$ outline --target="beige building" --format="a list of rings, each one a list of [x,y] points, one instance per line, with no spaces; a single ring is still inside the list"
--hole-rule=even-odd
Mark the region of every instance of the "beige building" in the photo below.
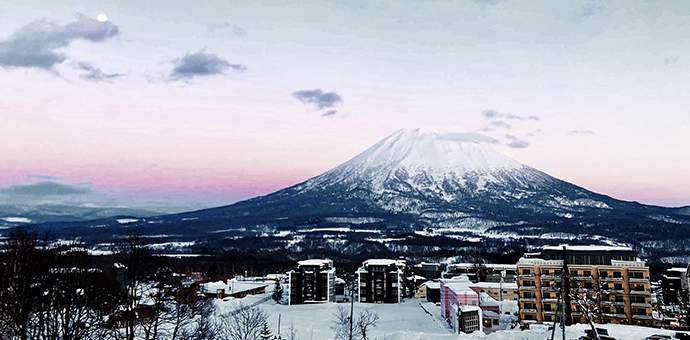
[[[553,321],[556,316],[558,299],[562,287],[569,288],[570,308],[564,307],[566,324],[570,316],[571,323],[581,323],[585,321],[575,301],[587,297],[592,301],[589,306],[599,311],[593,319],[598,323],[616,323],[646,325],[651,321],[652,310],[649,269],[643,261],[637,259],[635,250],[627,247],[593,246],[543,247],[540,253],[525,254],[518,262],[518,297],[521,320],[540,323]],[[568,275],[563,276],[564,269]]]

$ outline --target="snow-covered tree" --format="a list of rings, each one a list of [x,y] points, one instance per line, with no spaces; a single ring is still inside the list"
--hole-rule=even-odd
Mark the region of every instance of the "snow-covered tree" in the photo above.
[[[275,286],[272,297],[273,300],[279,303],[282,300],[284,292],[283,293],[282,283],[281,285],[280,280],[277,279],[275,283]]]

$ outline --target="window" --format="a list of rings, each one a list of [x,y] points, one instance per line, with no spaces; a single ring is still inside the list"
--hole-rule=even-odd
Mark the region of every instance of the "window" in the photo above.
[[[536,298],[536,294],[533,292],[523,292],[523,298],[528,299]]]
[[[622,277],[622,273],[620,272],[614,272],[613,275],[614,278],[620,278]]]
[[[622,284],[617,283],[615,284],[614,285],[614,290],[623,290],[623,288]]]
[[[586,270],[584,271],[583,272],[583,276],[590,276],[592,275],[591,272],[592,271]]]
[[[543,275],[549,275],[550,271],[548,269],[544,269],[542,272]]]
[[[543,294],[543,299],[550,299],[551,297],[551,293],[546,292],[544,293]]]
[[[601,271],[599,275],[599,276],[603,278],[607,278],[608,276],[608,272],[606,271]]]
[[[534,272],[530,269],[523,269],[522,271],[522,275],[532,275],[533,273]]]
[[[644,277],[642,272],[630,272],[630,278],[643,279]]]
[[[544,316],[544,321],[552,321],[552,319],[551,315],[548,315]]]
[[[523,281],[523,286],[532,287],[536,286],[535,285],[535,281],[533,280],[527,280]]]
[[[573,276],[578,276],[578,271],[576,270],[571,270],[570,275]]]
[[[524,306],[525,309],[536,309],[536,304],[534,303],[525,303]]]

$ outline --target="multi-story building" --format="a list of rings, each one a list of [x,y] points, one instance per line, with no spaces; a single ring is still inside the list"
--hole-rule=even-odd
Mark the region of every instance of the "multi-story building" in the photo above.
[[[442,275],[443,278],[449,278],[462,275],[467,276],[472,282],[493,282],[497,283],[501,282],[510,283],[515,283],[517,275],[516,270],[516,265],[512,264],[489,264],[467,263],[456,263],[447,265],[446,271]]]
[[[527,253],[517,263],[520,319],[539,323],[552,321],[556,318],[559,300],[562,291],[566,292],[561,300],[565,324],[586,322],[577,305],[577,301],[587,300],[599,311],[594,321],[598,323],[621,323],[645,325],[651,322],[652,308],[649,269],[644,262],[638,259],[636,251],[628,247],[594,246],[548,246],[542,248],[540,253]]]
[[[440,279],[441,312],[443,317],[453,329],[456,333],[461,332],[470,333],[476,330],[482,330],[482,318],[483,314],[481,309],[480,294],[470,287],[474,284],[465,276],[463,277],[456,277],[449,279]]]
[[[359,287],[359,302],[370,302],[397,303],[401,301],[402,289],[404,289],[402,282],[404,274],[403,270],[406,264],[405,261],[384,259],[371,259],[364,262],[362,267],[360,267],[356,273]]]
[[[322,259],[312,259],[298,262],[297,268],[289,272],[289,287],[288,291],[289,297],[289,304],[302,304],[308,302],[331,302],[335,301],[335,270],[332,260]]]

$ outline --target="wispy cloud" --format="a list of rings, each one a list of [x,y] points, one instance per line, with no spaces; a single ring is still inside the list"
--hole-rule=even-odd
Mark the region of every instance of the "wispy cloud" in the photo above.
[[[54,20],[46,18],[29,23],[12,34],[8,40],[0,41],[0,66],[7,68],[36,68],[49,70],[69,58],[64,54],[57,51],[67,46],[73,41],[81,39],[93,42],[102,42],[118,34],[120,29],[110,21],[101,22],[78,12],[76,21],[70,22],[65,25],[61,25]]]
[[[246,30],[240,27],[235,25],[232,30],[235,35],[240,36],[244,36],[247,34]]]
[[[302,90],[293,92],[293,96],[297,99],[301,101],[306,104],[309,103],[315,104],[319,109],[334,107],[337,103],[342,102],[342,98],[337,94],[333,92],[324,93],[321,89],[317,89],[313,90]]]
[[[489,124],[492,126],[498,128],[511,129],[511,125],[505,122],[501,121],[494,121]]]
[[[496,111],[495,110],[487,109],[482,112],[482,115],[490,119],[502,119],[525,120],[539,120],[539,117],[533,115],[526,117],[521,116],[512,114],[507,114]]]
[[[27,177],[25,178],[34,179],[47,180],[51,180],[60,181],[64,179],[63,177],[48,175],[29,174],[25,176]]]
[[[75,69],[86,71],[86,73],[81,74],[80,78],[91,81],[97,82],[110,81],[113,79],[123,76],[123,74],[116,73],[112,74],[108,74],[103,72],[98,68],[94,67],[92,64],[85,62],[80,62],[75,65]]]
[[[581,15],[584,17],[593,17],[601,14],[605,12],[606,10],[607,9],[602,0],[595,0],[584,4],[581,8]]]
[[[595,135],[595,133],[593,131],[589,130],[573,130],[569,131],[569,134],[574,135]]]
[[[512,135],[506,134],[505,136],[505,140],[507,140],[506,145],[512,148],[526,148],[530,146],[531,144],[530,142],[519,138],[519,137]]]
[[[246,67],[241,64],[233,64],[213,53],[205,53],[204,49],[192,54],[188,53],[183,57],[173,61],[174,67],[170,74],[170,77],[175,80],[186,79],[199,76],[209,76],[221,74],[224,74],[226,70],[231,69],[238,71],[245,71]]]
[[[336,114],[337,112],[337,110],[329,110],[322,115],[323,116],[331,116]]]
[[[65,184],[47,181],[24,185],[13,185],[1,188],[0,189],[0,193],[12,195],[35,196],[48,196],[46,195],[57,196],[86,195],[95,193],[96,192],[88,188]]]

